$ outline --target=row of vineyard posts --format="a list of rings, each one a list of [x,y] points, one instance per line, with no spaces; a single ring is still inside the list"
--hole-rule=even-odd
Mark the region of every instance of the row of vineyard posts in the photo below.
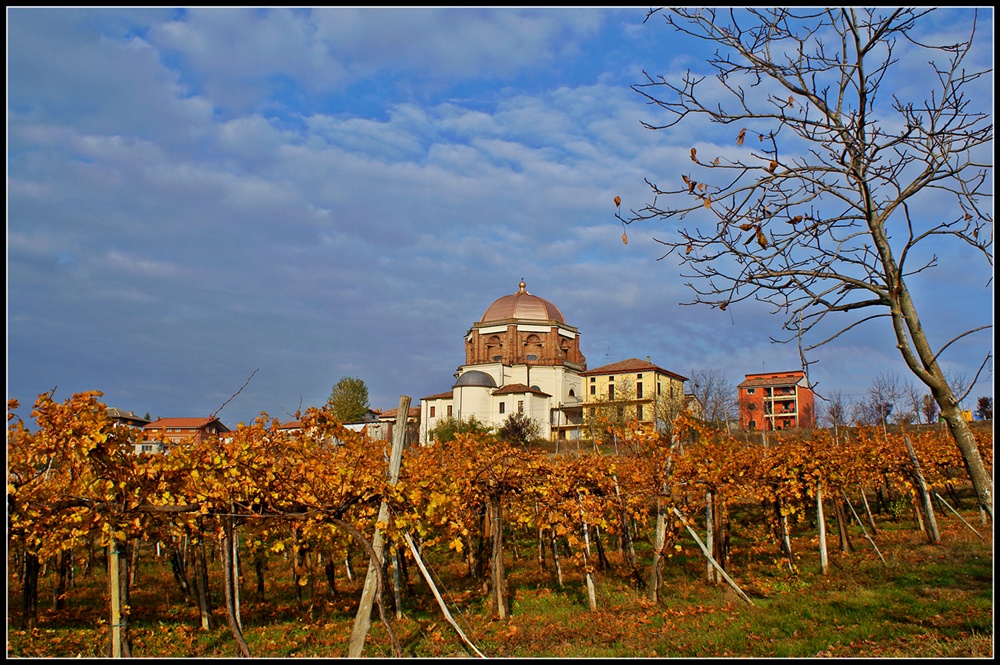
[[[240,655],[252,656],[242,633],[240,567],[252,565],[258,598],[264,598],[269,559],[288,556],[300,593],[311,593],[321,577],[336,594],[336,566],[344,565],[349,576],[352,555],[379,559],[379,580],[385,581],[392,562],[397,619],[404,594],[413,592],[409,561],[423,567],[418,551],[462,561],[470,584],[489,597],[497,619],[511,615],[504,555],[510,536],[529,534],[537,546],[537,563],[562,588],[567,566],[583,578],[590,609],[596,609],[599,575],[622,575],[656,602],[664,591],[663,568],[688,530],[706,556],[706,581],[731,583],[745,600],[730,561],[731,508],[745,503],[762,506],[777,554],[793,573],[796,565],[789,535],[792,526],[817,523],[822,571],[827,574],[825,503],[831,507],[841,550],[851,549],[848,526],[853,518],[874,547],[878,528],[871,512],[905,504],[932,543],[938,541],[930,496],[949,507],[957,500],[956,486],[966,482],[960,453],[945,431],[888,432],[884,429],[815,430],[805,438],[788,438],[777,444],[742,434],[732,436],[680,415],[669,437],[632,426],[617,426],[615,454],[583,453],[552,455],[483,434],[460,435],[450,442],[407,448],[402,454],[398,478],[388,479],[388,445],[346,429],[321,408],[305,412],[300,431],[284,432],[265,414],[231,433],[231,437],[178,446],[165,455],[134,454],[139,431],[112,423],[97,391],[77,394],[61,404],[41,394],[30,413],[37,426],[29,429],[17,414],[17,401],[8,401],[8,516],[9,568],[22,578],[22,626],[37,626],[38,576],[43,565],[58,571],[57,608],[67,601],[66,582],[75,550],[106,561],[112,633],[109,655],[128,655],[129,589],[141,541],[165,548],[179,588],[199,606],[202,628],[211,629],[207,567],[210,557],[218,555],[224,572],[225,617]],[[978,445],[992,470],[992,431],[980,431]],[[385,537],[385,556],[376,553],[370,540],[377,529]],[[636,542],[651,543],[651,562],[636,554]],[[611,565],[607,548],[618,547],[622,564]]]

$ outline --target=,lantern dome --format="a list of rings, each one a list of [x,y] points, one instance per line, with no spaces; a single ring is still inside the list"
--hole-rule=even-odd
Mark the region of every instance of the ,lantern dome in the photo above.
[[[513,294],[502,296],[492,303],[481,318],[480,323],[512,319],[538,321],[554,321],[565,324],[565,319],[558,307],[548,300],[528,293],[523,279],[519,284],[519,290]]]
[[[516,291],[493,300],[480,319],[474,322],[464,336],[465,362],[456,369],[451,390],[421,398],[420,443],[431,443],[437,435],[437,427],[446,417],[464,421],[474,416],[478,421],[498,430],[503,427],[512,413],[521,413],[539,424],[542,439],[580,438],[584,421],[585,385],[581,373],[587,370],[586,359],[580,349],[580,333],[576,327],[568,325],[562,311],[552,302],[528,292],[523,278]]]

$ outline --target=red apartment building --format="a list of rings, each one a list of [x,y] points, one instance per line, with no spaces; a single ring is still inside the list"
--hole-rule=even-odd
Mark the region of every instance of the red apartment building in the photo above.
[[[135,452],[144,452],[157,453],[168,452],[170,448],[183,443],[198,443],[211,436],[220,436],[231,431],[218,418],[162,418],[144,426],[144,440]]]
[[[815,426],[814,395],[802,370],[752,374],[746,374],[744,382],[737,386],[741,429],[770,431],[800,428],[811,428]]]

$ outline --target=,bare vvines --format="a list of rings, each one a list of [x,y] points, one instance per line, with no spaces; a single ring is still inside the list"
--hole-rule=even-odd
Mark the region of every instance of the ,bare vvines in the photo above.
[[[785,344],[810,333],[822,340],[804,350],[808,351],[827,343],[864,322],[887,317],[906,366],[931,392],[963,456],[982,507],[992,516],[992,482],[959,407],[962,397],[937,362],[949,345],[991,325],[983,325],[962,332],[935,350],[921,324],[908,280],[939,265],[934,249],[955,240],[992,266],[991,153],[993,130],[990,113],[973,110],[970,96],[991,70],[966,69],[976,30],[973,19],[967,39],[948,45],[923,45],[913,35],[916,23],[932,19],[932,9],[752,9],[671,9],[664,14],[669,27],[718,47],[708,62],[716,75],[700,77],[689,71],[677,82],[650,76],[632,88],[671,118],[663,125],[645,124],[648,129],[665,129],[699,117],[731,127],[736,150],[726,148],[719,157],[690,150],[692,169],[663,186],[647,181],[654,200],[618,219],[625,224],[650,220],[676,221],[668,238],[656,240],[679,260],[695,296],[690,303],[722,308],[750,299],[767,303],[784,316]],[[928,88],[924,101],[904,101],[886,88],[901,64],[929,61],[931,75],[919,81]],[[846,314],[832,333],[823,327],[830,313]],[[935,213],[934,204],[951,197],[951,213]]]

